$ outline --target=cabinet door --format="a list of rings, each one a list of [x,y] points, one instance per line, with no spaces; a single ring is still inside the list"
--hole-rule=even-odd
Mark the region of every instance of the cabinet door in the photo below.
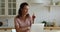
[[[8,15],[16,15],[16,0],[8,0]]]
[[[5,0],[0,0],[0,15],[5,15]]]
[[[0,0],[0,15],[16,15],[16,0]]]

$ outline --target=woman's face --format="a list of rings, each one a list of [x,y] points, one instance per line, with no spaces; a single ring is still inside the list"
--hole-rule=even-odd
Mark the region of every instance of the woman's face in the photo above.
[[[26,15],[28,12],[29,6],[25,5],[22,10],[22,14]]]

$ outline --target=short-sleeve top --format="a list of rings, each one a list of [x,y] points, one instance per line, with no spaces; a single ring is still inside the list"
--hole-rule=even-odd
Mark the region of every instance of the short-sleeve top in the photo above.
[[[31,19],[32,18],[26,18],[26,20],[24,21],[18,18],[16,20],[18,26],[19,24],[20,29],[21,27],[23,32],[27,32],[31,29],[27,30],[24,31],[24,27],[31,27],[32,22]]]

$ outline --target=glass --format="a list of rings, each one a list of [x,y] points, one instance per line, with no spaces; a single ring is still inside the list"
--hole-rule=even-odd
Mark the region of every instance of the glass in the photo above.
[[[8,2],[11,2],[11,0],[8,0]]]
[[[5,9],[1,9],[1,15],[4,15],[5,13]]]
[[[5,3],[1,3],[1,7],[5,7]]]
[[[13,8],[16,8],[16,3],[13,3]]]
[[[8,8],[11,8],[11,3],[8,3]]]
[[[1,7],[1,2],[0,4],[0,9]]]
[[[5,0],[0,0],[1,2],[5,2]]]
[[[13,0],[13,2],[16,2],[16,0]]]
[[[11,8],[13,8],[13,3],[11,3]]]
[[[13,9],[13,15],[16,15],[16,9]]]
[[[1,0],[0,0],[0,4],[1,2]]]
[[[0,10],[0,16],[1,14],[1,8]]]
[[[8,15],[12,15],[12,9],[8,9]]]

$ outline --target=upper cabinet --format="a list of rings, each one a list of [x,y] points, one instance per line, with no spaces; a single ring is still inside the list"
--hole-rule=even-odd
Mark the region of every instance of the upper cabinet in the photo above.
[[[0,0],[0,15],[5,15],[5,0]]]
[[[16,15],[16,0],[8,0],[8,15]]]
[[[0,16],[15,16],[16,14],[16,0],[0,0]]]

